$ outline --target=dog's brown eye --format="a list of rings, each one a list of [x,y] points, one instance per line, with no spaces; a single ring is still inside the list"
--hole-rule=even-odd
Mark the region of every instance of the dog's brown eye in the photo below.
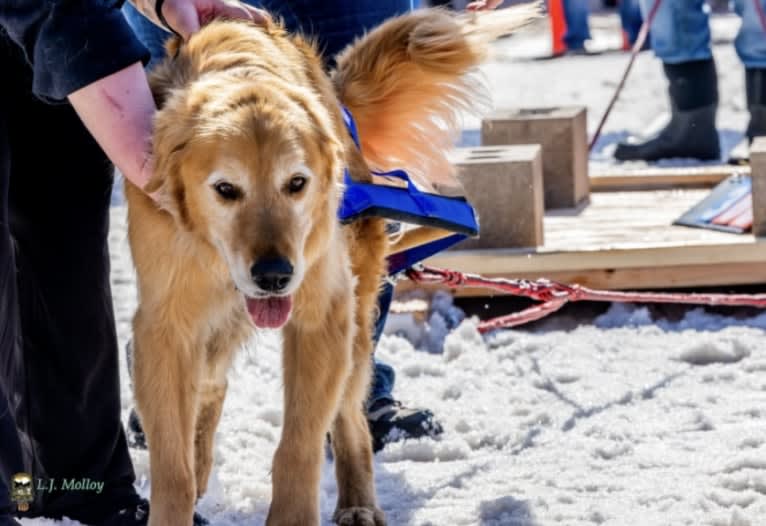
[[[242,196],[242,192],[235,186],[230,183],[226,182],[219,182],[214,185],[214,188],[218,194],[226,200],[236,200]]]
[[[288,189],[289,193],[293,194],[298,193],[303,190],[306,184],[307,180],[306,176],[300,175],[296,175],[291,178],[288,184]]]

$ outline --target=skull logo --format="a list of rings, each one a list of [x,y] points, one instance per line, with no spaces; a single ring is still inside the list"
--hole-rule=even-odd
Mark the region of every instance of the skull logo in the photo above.
[[[13,475],[11,483],[11,500],[16,503],[19,511],[24,512],[28,511],[31,503],[34,499],[34,491],[32,477],[26,473],[18,473]]]

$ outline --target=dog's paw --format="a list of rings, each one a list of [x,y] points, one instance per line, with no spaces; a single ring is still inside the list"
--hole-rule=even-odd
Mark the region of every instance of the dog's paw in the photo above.
[[[386,521],[384,512],[377,508],[351,507],[347,508],[336,510],[332,520],[339,526],[386,526]]]

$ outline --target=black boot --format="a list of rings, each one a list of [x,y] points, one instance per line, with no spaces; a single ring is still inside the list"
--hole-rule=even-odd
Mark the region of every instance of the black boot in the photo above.
[[[426,409],[404,407],[401,403],[389,398],[382,398],[372,403],[367,409],[368,424],[373,441],[373,451],[378,452],[390,443],[408,439],[414,439],[426,437],[434,438],[442,433],[443,429],[430,410]]]
[[[750,113],[750,121],[747,130],[747,137],[751,141],[758,136],[766,136],[766,69],[754,69],[746,69],[746,91],[748,108]]]
[[[702,160],[713,160],[720,159],[720,145],[715,123],[718,100],[717,77],[714,61],[710,59],[673,65],[665,63],[664,70],[669,82],[669,93],[672,111],[671,121],[657,136],[641,144],[620,143],[614,155],[617,160],[624,161],[636,160],[653,161],[666,158],[694,158]]]

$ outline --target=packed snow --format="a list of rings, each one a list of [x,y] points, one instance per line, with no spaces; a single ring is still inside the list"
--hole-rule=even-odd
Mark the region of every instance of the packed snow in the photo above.
[[[416,327],[391,327],[377,349],[377,356],[395,367],[398,376],[395,394],[406,403],[432,409],[444,426],[443,438],[392,444],[374,458],[379,500],[392,526],[694,525],[755,526],[766,522],[766,314],[738,315],[691,308],[672,318],[660,317],[642,306],[613,305],[601,315],[564,324],[555,318],[532,329],[507,330],[484,337],[476,331],[476,319],[468,318],[449,334],[435,325],[430,340]],[[270,467],[282,424],[279,334],[265,330],[240,352],[230,375],[230,388],[217,438],[216,463],[209,491],[197,508],[215,526],[264,524],[270,500]],[[589,107],[589,127],[592,132],[628,58],[622,52],[545,61],[533,59],[547,52],[548,36],[540,25],[498,44],[496,60],[484,69],[499,107],[581,104]],[[606,145],[629,130],[642,131],[667,108],[660,66],[650,53],[643,54],[606,130]],[[731,45],[737,18],[717,17],[714,26],[722,96],[720,127],[735,135],[745,124],[742,70]],[[125,235],[125,208],[119,203],[113,209],[111,239],[114,296],[121,346],[130,338],[130,319],[136,306],[135,281]],[[616,16],[593,17],[595,43],[608,47],[619,42]],[[336,497],[332,465],[328,458],[321,493],[322,520],[329,525]],[[147,453],[133,450],[140,492],[149,494]],[[130,387],[123,359],[122,374],[124,418],[132,405]],[[45,520],[24,520],[25,526],[54,524]],[[416,346],[396,333],[416,335]]]

